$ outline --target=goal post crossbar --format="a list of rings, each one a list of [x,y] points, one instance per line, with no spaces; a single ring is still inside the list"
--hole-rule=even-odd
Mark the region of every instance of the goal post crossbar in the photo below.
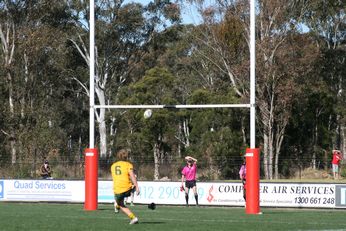
[[[247,153],[246,159],[250,158],[252,160],[247,162],[247,167],[249,162],[253,163],[251,167],[248,167],[247,179],[248,183],[246,195],[253,195],[246,202],[246,213],[251,214],[261,214],[259,207],[259,169],[260,165],[259,158],[255,157],[259,155],[259,149],[255,149],[255,141],[256,133],[255,124],[256,116],[255,97],[256,55],[256,37],[255,33],[256,25],[256,0],[249,0],[250,4],[250,50],[250,104],[227,104],[205,105],[95,105],[95,51],[95,0],[89,0],[90,6],[89,14],[90,13],[89,53],[89,80],[90,84],[89,103],[89,138],[90,152],[85,152],[85,158],[94,157],[98,156],[94,141],[95,137],[95,109],[107,108],[122,109],[153,109],[168,108],[170,109],[187,108],[250,108],[250,148],[252,153]],[[98,192],[98,172],[97,168],[92,169],[86,166],[85,169],[86,172],[93,173],[93,177],[85,178],[85,203],[84,208],[87,210],[96,210],[98,201],[97,190]],[[98,165],[97,158],[94,158],[96,168]]]
[[[195,104],[191,105],[94,105],[94,108],[97,109],[105,108],[108,109],[184,109],[205,108],[250,108],[252,104],[198,104],[194,105]]]

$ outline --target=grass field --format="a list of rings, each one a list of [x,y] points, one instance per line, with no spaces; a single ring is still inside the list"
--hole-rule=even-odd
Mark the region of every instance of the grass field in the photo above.
[[[296,209],[277,209],[261,208],[263,215],[249,215],[245,214],[244,208],[214,207],[200,207],[158,206],[156,210],[149,210],[145,205],[137,205],[131,208],[135,214],[139,217],[140,223],[136,225],[129,225],[129,220],[123,213],[115,214],[111,204],[100,204],[97,211],[85,211],[82,204],[27,203],[16,203],[0,202],[0,231],[36,231],[43,230],[48,231],[58,230],[65,231],[69,230],[78,231],[101,231],[114,230],[118,231],[127,230],[164,231],[176,230],[203,231],[240,230],[281,230],[346,230],[346,210],[332,210]]]

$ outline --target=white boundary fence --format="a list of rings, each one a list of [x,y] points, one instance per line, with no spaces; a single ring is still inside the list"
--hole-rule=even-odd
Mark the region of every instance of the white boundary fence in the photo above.
[[[346,209],[346,184],[322,183],[260,183],[260,206],[271,207],[313,208],[342,208]],[[84,181],[44,180],[0,180],[0,201],[23,201],[38,202],[36,201],[83,203],[85,195],[84,188]],[[242,195],[242,184],[231,182],[197,182],[200,205],[215,206],[244,206],[244,201]],[[139,181],[141,193],[139,196],[135,196],[135,203],[142,204],[148,204],[153,202],[157,204],[184,205],[185,201],[184,192],[180,191],[180,182]],[[98,181],[98,201],[102,203],[113,203],[114,199],[112,188],[112,181]],[[195,205],[195,200],[191,190],[189,201],[191,205]]]

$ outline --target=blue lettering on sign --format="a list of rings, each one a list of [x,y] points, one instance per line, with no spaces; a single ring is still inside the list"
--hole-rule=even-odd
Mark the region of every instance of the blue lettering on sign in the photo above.
[[[341,202],[340,200],[341,205],[346,205],[346,188],[341,188],[340,192],[341,194]]]
[[[45,182],[47,181],[35,181],[34,188],[37,189],[45,189],[58,190],[62,190],[66,189],[66,187],[65,183]]]
[[[4,196],[4,182],[2,181],[0,181],[0,198],[3,198]]]

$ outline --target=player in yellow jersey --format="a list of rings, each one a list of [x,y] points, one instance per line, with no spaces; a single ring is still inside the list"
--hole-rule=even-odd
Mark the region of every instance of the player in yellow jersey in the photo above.
[[[117,162],[113,163],[111,167],[111,171],[113,182],[113,189],[115,197],[116,205],[116,209],[119,209],[125,213],[130,219],[130,224],[138,224],[138,219],[130,209],[125,206],[124,199],[131,195],[132,187],[134,186],[137,196],[140,193],[137,181],[135,175],[133,171],[133,166],[128,160],[128,151],[122,148],[117,154]]]

